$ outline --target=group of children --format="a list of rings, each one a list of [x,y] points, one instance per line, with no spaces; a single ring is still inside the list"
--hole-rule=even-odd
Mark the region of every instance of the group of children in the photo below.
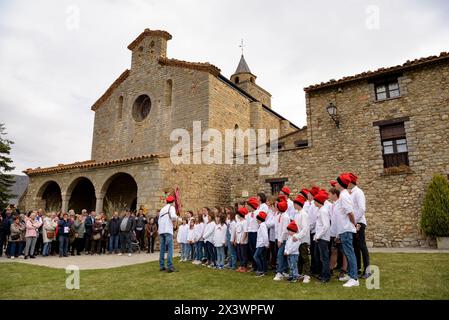
[[[369,277],[369,256],[365,241],[365,197],[362,190],[357,187],[357,177],[351,173],[343,173],[336,180],[332,180],[330,189],[326,190],[316,187],[301,190],[299,195],[294,200],[290,199],[292,193],[288,187],[283,187],[277,198],[269,199],[262,192],[235,207],[202,208],[195,217],[189,210],[184,216],[178,230],[177,240],[181,247],[181,262],[190,261],[194,264],[201,264],[210,268],[225,269],[225,256],[227,260],[226,268],[242,272],[254,271],[257,277],[265,276],[270,268],[276,270],[275,281],[286,279],[291,282],[309,283],[313,274],[323,283],[330,282],[332,270],[340,266],[339,280],[345,282],[344,287],[359,286],[358,276]],[[361,270],[361,252],[363,257],[364,270]],[[247,269],[250,262],[253,269]]]

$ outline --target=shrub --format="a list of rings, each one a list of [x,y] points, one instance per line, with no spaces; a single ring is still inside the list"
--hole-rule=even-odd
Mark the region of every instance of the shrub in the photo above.
[[[421,228],[426,235],[437,237],[449,237],[449,183],[445,177],[440,175],[435,175],[427,188],[422,210],[421,223]]]

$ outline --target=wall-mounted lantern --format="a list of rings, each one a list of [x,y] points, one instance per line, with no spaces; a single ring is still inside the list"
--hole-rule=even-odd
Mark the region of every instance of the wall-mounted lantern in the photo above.
[[[336,125],[337,128],[340,128],[340,121],[339,117],[337,113],[337,107],[331,102],[326,108],[329,115]]]

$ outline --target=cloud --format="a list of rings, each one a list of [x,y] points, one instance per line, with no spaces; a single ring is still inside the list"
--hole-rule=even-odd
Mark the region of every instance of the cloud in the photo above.
[[[125,68],[129,68],[131,55],[126,47],[144,28],[165,29],[173,35],[168,48],[169,57],[193,61],[208,61],[218,66],[228,78],[234,71],[239,60],[241,38],[245,40],[245,57],[251,69],[258,77],[257,83],[273,94],[273,109],[299,125],[306,124],[303,88],[312,84],[385,66],[396,65],[404,61],[449,50],[449,7],[447,1],[440,0],[422,1],[352,0],[344,1],[262,1],[258,0],[238,1],[233,0],[189,1],[108,1],[104,0],[94,1],[28,1],[21,0],[0,3],[0,121],[6,123],[10,139],[15,141],[12,154],[17,173],[29,167],[45,166],[89,159],[91,145],[94,113],[89,108]]]

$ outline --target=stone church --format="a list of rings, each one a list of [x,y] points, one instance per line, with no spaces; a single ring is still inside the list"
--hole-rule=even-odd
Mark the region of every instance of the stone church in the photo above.
[[[131,67],[123,72],[91,107],[95,114],[91,159],[70,164],[61,164],[53,167],[28,169],[24,171],[31,179],[20,206],[28,209],[44,208],[51,210],[83,209],[110,212],[124,207],[137,208],[141,206],[153,213],[163,204],[164,197],[176,186],[180,187],[183,209],[195,210],[203,206],[230,205],[258,192],[276,194],[285,184],[296,190],[317,184],[325,189],[340,172],[351,171],[359,175],[359,185],[367,195],[367,240],[371,246],[428,246],[429,242],[419,229],[420,210],[426,187],[435,173],[449,175],[449,53],[408,61],[404,64],[334,80],[305,88],[307,116],[307,127],[299,128],[277,113],[271,105],[271,94],[256,83],[257,79],[242,56],[235,73],[228,80],[213,64],[182,61],[167,57],[167,43],[172,37],[167,31],[145,29],[128,47],[132,54]],[[170,132],[181,127],[191,132],[194,121],[201,121],[201,129],[214,128],[223,133],[226,129],[275,129],[279,131],[278,147],[279,169],[275,175],[259,176],[258,165],[242,164],[224,165],[172,164],[170,150],[174,143],[170,139]]]

